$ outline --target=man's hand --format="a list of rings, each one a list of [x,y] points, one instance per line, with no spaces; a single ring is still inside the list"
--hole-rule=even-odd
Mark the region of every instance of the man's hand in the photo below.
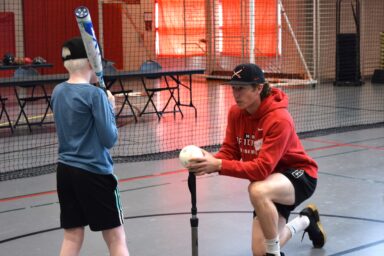
[[[189,171],[194,173],[198,176],[211,173],[220,171],[221,169],[221,163],[222,163],[221,159],[218,159],[208,152],[204,150],[202,150],[204,155],[204,157],[190,159],[189,163],[186,167]]]

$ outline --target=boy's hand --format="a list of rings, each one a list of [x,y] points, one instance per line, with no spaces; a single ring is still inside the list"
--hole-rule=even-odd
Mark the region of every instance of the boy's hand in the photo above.
[[[109,90],[107,90],[108,99],[111,104],[113,108],[114,110],[115,108],[115,98]]]

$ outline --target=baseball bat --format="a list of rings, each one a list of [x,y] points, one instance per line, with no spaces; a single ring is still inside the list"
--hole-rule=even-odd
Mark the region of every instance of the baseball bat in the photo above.
[[[98,81],[100,87],[106,92],[106,86],[103,77],[103,70],[101,54],[100,48],[96,37],[91,18],[90,13],[88,8],[84,6],[80,6],[75,9],[75,15],[82,39],[86,50],[87,56],[92,68],[96,74]]]

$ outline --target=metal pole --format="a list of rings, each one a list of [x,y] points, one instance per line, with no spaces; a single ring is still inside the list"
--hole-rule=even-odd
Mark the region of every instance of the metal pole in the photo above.
[[[249,3],[249,25],[250,23],[249,30],[249,62],[251,63],[255,63],[255,0],[250,0]]]
[[[309,79],[309,80],[313,80],[310,72],[304,57],[300,46],[298,42],[295,34],[291,26],[291,24],[288,17],[286,13],[283,5],[281,0],[279,0],[279,5],[280,3],[282,13],[286,21],[288,28],[289,31],[294,41],[295,45],[300,57],[302,63]]]
[[[191,211],[192,217],[191,215],[190,222],[191,228],[192,248],[192,256],[198,256],[198,220],[197,216],[196,197],[196,177],[193,173],[189,172],[188,181],[188,186],[191,196],[191,205],[192,203]]]

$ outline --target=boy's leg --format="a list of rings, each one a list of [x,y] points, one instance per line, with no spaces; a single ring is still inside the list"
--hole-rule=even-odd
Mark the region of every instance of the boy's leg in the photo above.
[[[61,256],[75,256],[79,255],[80,250],[84,239],[84,227],[78,227],[76,228],[64,229],[64,237],[61,248],[60,255]]]
[[[110,255],[113,256],[129,256],[129,254],[126,242],[126,238],[125,234],[124,227],[122,224],[121,226],[114,228],[102,231],[103,237],[109,249]]]

